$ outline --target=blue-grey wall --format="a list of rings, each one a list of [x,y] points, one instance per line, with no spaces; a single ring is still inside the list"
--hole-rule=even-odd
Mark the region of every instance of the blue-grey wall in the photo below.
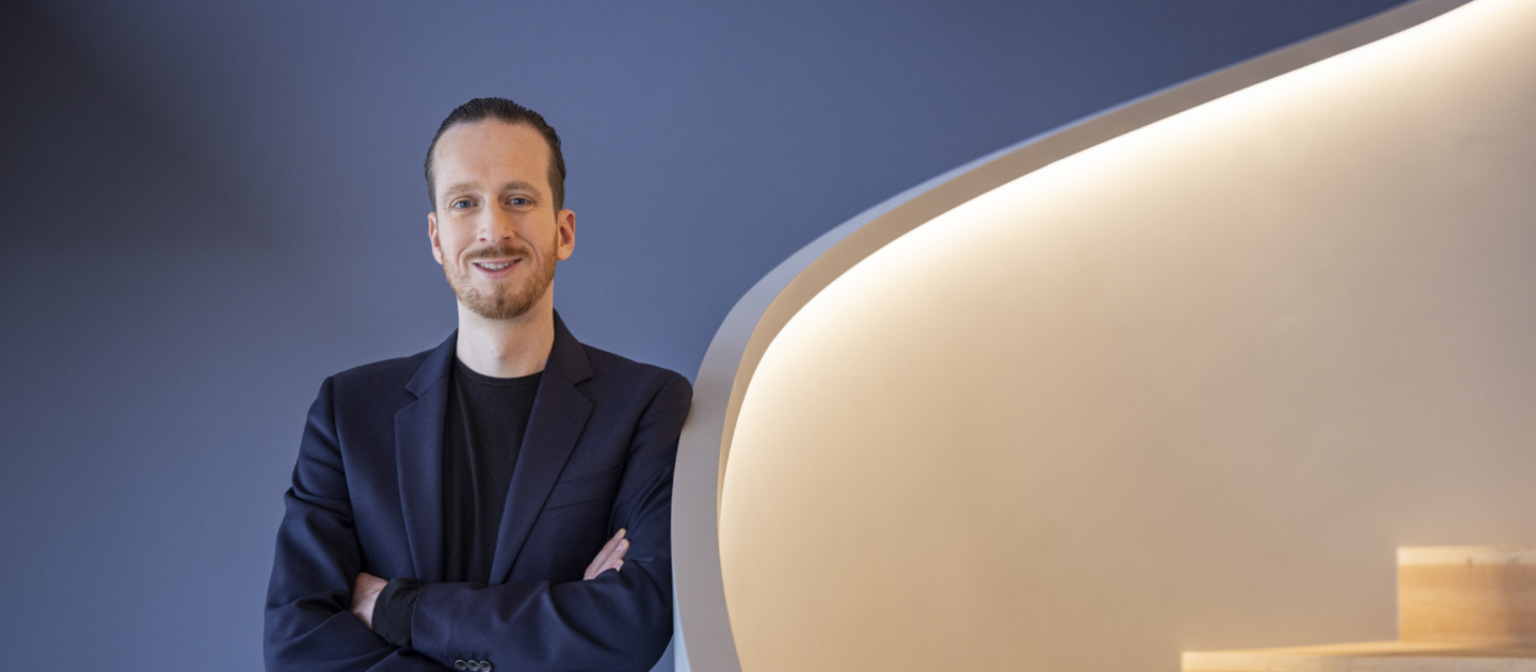
[[[558,273],[556,302],[579,339],[692,375],[716,326],[739,295],[775,264],[827,229],[892,194],[972,158],[1111,105],[1387,8],[1398,0],[1059,0],[1024,2],[535,3],[305,2],[207,3],[190,0],[13,2],[0,5],[0,487],[0,670],[69,668],[123,670],[260,670],[261,609],[275,531],[305,409],[323,377],[339,369],[430,347],[453,329],[452,297],[428,253],[420,160],[436,123],[455,105],[477,95],[508,95],[543,112],[566,137],[569,205],[578,213],[578,252]]]

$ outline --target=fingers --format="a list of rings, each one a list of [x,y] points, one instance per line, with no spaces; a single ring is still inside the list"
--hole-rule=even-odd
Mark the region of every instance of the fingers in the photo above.
[[[606,564],[609,558],[617,548],[626,530],[621,529],[617,534],[606,543],[589,565],[584,574],[584,580],[589,580],[606,569]]]
[[[356,616],[368,627],[372,628],[372,612],[378,596],[382,589],[388,582],[365,572],[360,572],[355,581],[350,610]]]
[[[584,574],[584,580],[590,580],[608,569],[616,569],[622,565],[622,559],[629,546],[629,541],[623,538],[627,531],[621,528],[604,546],[589,565]]]
[[[623,529],[608,541],[589,564],[584,573],[583,580],[590,580],[603,570],[604,564],[615,549],[623,533]]]
[[[619,570],[623,564],[623,558],[630,547],[630,542],[627,538],[620,541],[613,553],[609,557],[602,567],[598,570],[597,575],[608,569]]]

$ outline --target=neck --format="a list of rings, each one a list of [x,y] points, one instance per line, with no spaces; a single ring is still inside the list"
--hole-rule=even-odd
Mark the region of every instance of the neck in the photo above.
[[[554,341],[554,323],[551,292],[546,292],[542,299],[521,316],[506,320],[495,320],[484,318],[465,308],[461,303],[458,307],[458,333],[456,343],[456,357],[471,370],[483,375],[500,378],[520,377],[540,372],[545,368]]]

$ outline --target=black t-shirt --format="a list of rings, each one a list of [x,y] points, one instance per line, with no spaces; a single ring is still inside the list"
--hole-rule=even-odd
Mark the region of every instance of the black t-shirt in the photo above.
[[[504,379],[481,375],[456,360],[452,377],[453,388],[448,400],[445,421],[443,465],[443,526],[445,582],[489,583],[493,556],[510,484],[537,390],[540,374]]]
[[[489,584],[492,561],[511,481],[534,402],[541,373],[515,378],[495,378],[474,372],[455,359],[446,410],[443,443],[443,533],[444,581]],[[373,629],[391,644],[408,648],[410,641],[410,622],[420,584],[412,579],[396,578],[381,592],[375,607]]]

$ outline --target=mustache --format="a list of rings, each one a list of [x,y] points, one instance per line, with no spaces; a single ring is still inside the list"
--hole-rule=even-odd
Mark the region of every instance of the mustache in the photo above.
[[[527,245],[519,243],[508,242],[472,250],[463,255],[464,262],[472,262],[480,259],[495,258],[502,258],[520,256],[530,259],[533,255]]]

